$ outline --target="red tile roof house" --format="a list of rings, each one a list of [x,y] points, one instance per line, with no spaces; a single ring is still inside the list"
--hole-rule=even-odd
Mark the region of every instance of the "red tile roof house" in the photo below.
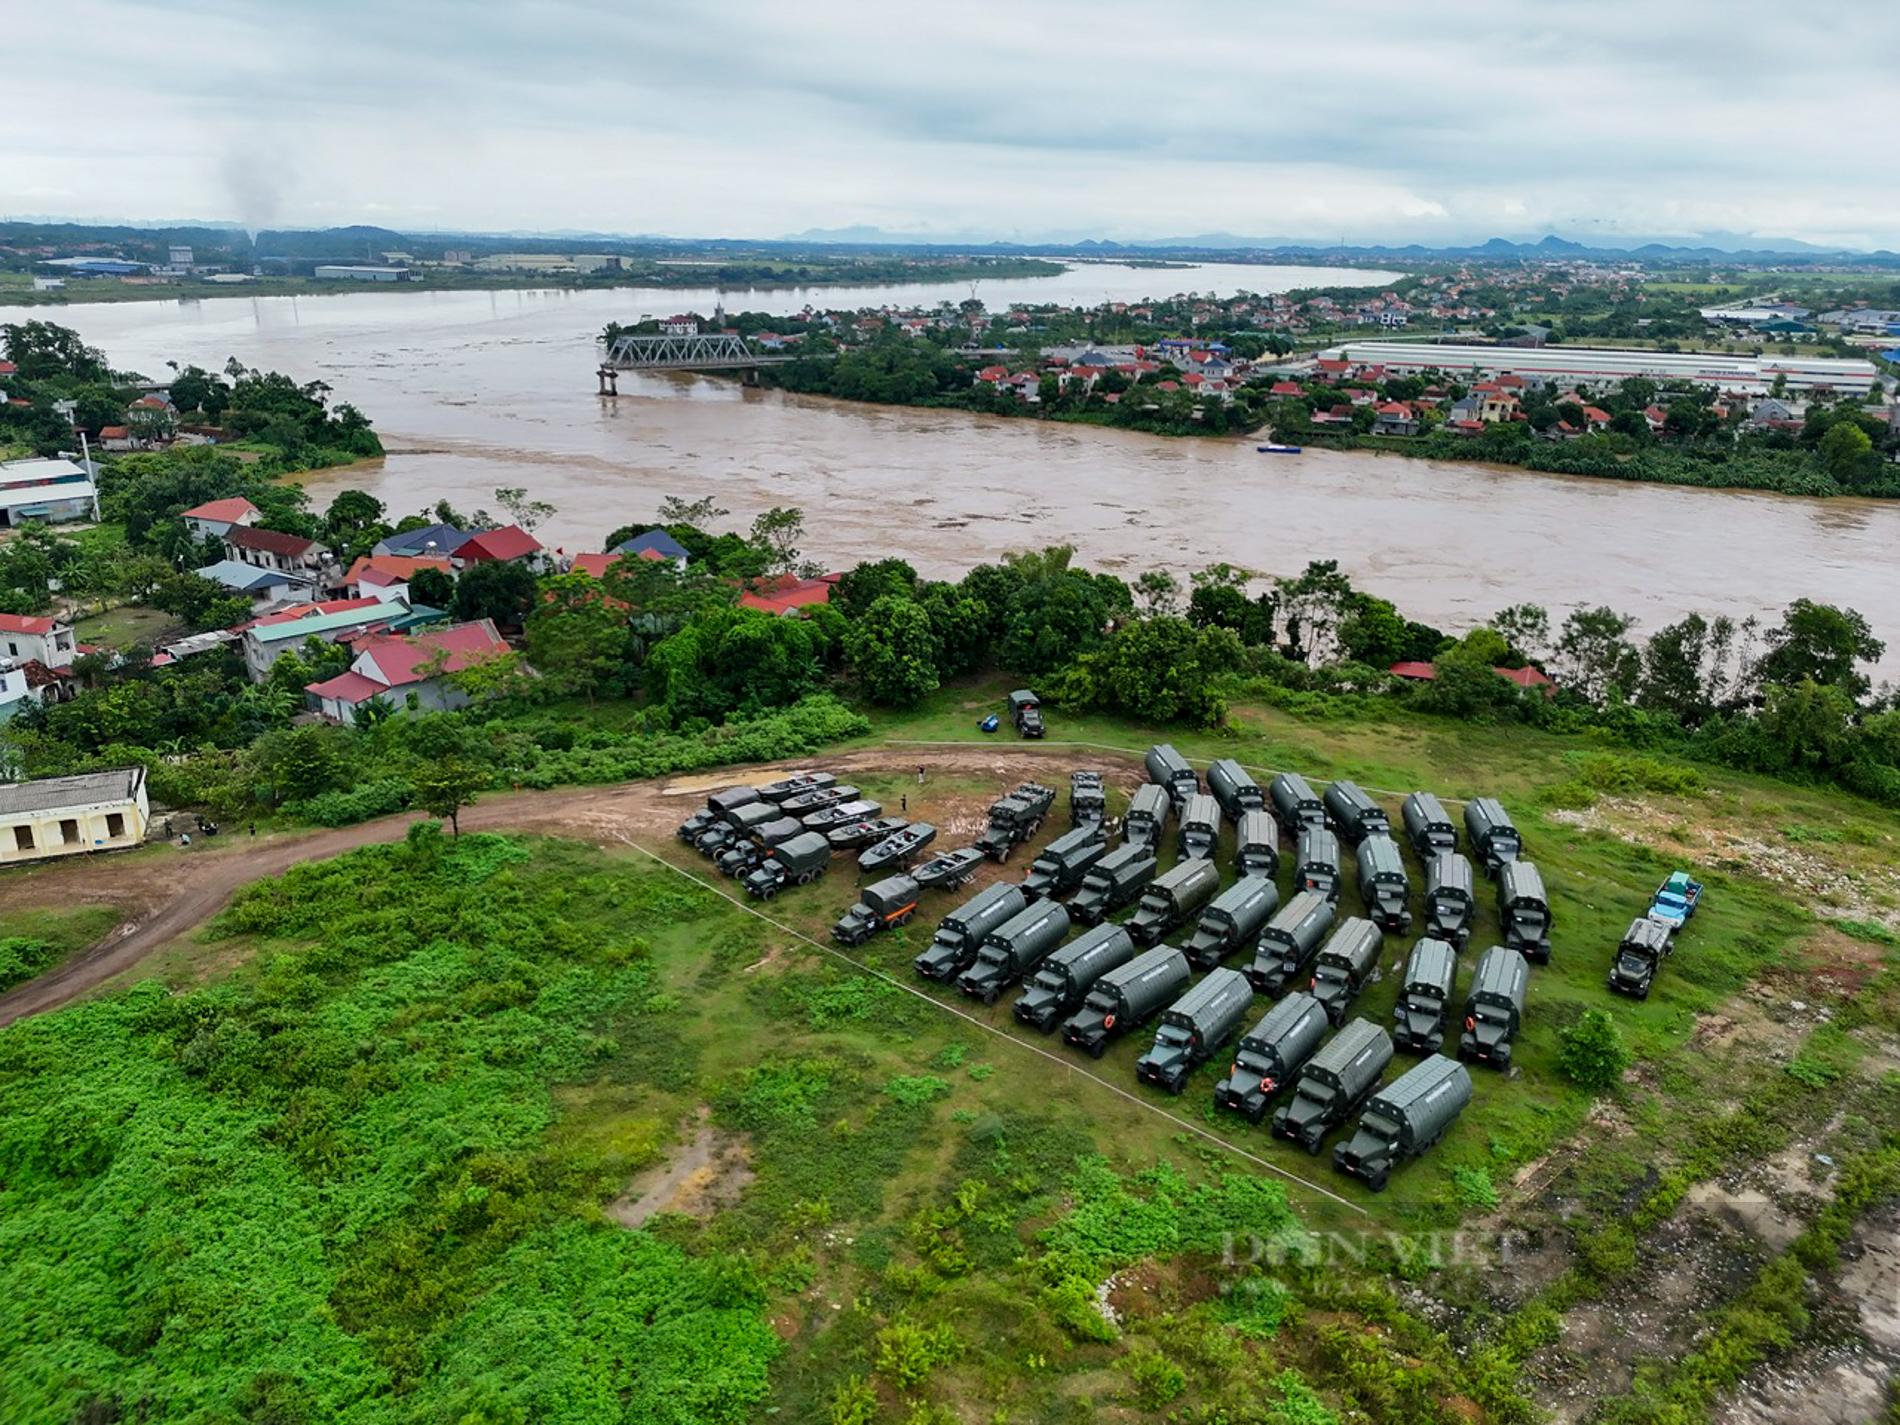
[[[336,587],[343,598],[406,598],[410,581],[421,569],[435,569],[453,578],[453,566],[447,557],[371,555],[359,557]]]
[[[234,526],[253,526],[262,513],[248,499],[241,497],[229,497],[208,502],[182,512],[181,516],[194,538],[223,537]]]
[[[355,657],[348,672],[305,686],[321,716],[338,723],[350,723],[358,709],[379,697],[396,710],[451,710],[468,705],[469,696],[450,685],[445,676],[510,651],[492,622],[485,619],[416,635],[370,634],[354,643]]]
[[[333,563],[331,551],[319,542],[298,536],[241,525],[232,525],[223,537],[228,559],[283,573],[312,584],[318,582]]]
[[[51,670],[70,667],[77,653],[71,627],[52,618],[0,614],[0,658],[21,662],[33,659]]]
[[[513,525],[478,533],[462,544],[454,552],[453,558],[458,570],[478,562],[524,562],[537,569],[546,562],[544,547],[531,535]]]
[[[742,593],[738,601],[740,607],[758,610],[781,616],[796,614],[806,608],[829,603],[832,587],[843,576],[839,573],[833,573],[814,579],[802,579],[788,574],[755,581]]]

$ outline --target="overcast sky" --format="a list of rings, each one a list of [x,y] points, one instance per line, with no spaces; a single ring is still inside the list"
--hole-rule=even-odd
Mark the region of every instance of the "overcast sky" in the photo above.
[[[394,227],[602,231],[765,237],[840,226],[1031,239],[1051,232],[1128,239],[1219,232],[1313,240],[1450,242],[1555,231],[1579,239],[1727,233],[1899,249],[1900,7],[1889,0],[1653,0],[1181,4],[1046,0],[980,6],[847,0],[572,3],[568,0],[170,0],[71,0],[13,7],[0,98],[0,215],[235,219],[256,227],[374,223]]]

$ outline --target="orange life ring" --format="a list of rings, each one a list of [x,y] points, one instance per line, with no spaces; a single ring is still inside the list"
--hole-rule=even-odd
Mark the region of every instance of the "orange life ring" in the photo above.
[[[1465,1023],[1465,1027],[1467,1031],[1475,1031],[1475,1016],[1468,1016]]]
[[[1115,1015],[1112,1013],[1105,1015],[1103,1023],[1105,1029],[1112,1029],[1115,1023]]]

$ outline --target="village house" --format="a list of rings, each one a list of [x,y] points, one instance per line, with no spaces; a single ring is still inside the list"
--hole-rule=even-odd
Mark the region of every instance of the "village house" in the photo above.
[[[96,494],[92,472],[67,459],[27,459],[0,463],[0,527],[18,527],[30,521],[84,520],[96,518]]]
[[[437,523],[389,535],[374,546],[370,552],[376,556],[392,555],[402,557],[450,557],[472,536],[446,524]]]
[[[802,578],[788,574],[752,581],[740,596],[738,607],[763,611],[779,616],[798,614],[807,608],[829,603],[833,586],[843,577],[841,573],[831,573],[818,578]]]
[[[476,533],[457,547],[452,557],[455,566],[459,571],[477,563],[490,562],[518,562],[526,564],[538,572],[546,563],[544,548],[535,538],[515,525]]]
[[[374,635],[355,641],[351,669],[335,677],[305,686],[320,715],[337,723],[348,723],[362,707],[379,698],[396,711],[415,710],[448,711],[466,706],[471,699],[449,682],[447,676],[510,651],[492,622],[485,619],[412,635],[396,634]]]
[[[1375,421],[1372,434],[1386,436],[1416,436],[1420,431],[1421,425],[1419,417],[1407,403],[1393,402],[1379,405],[1375,410]]]
[[[419,570],[434,569],[453,579],[453,568],[448,557],[368,556],[359,557],[339,582],[335,591],[339,597],[348,599],[371,598],[387,601],[393,599],[409,601],[409,582]]]
[[[233,525],[223,536],[227,560],[285,574],[304,584],[319,583],[333,563],[332,551],[318,541],[294,535],[242,525]]]
[[[638,557],[672,561],[680,568],[686,568],[690,562],[689,552],[662,528],[656,527],[624,541],[615,548],[615,553]]]
[[[132,767],[0,785],[0,864],[13,864],[78,853],[134,847],[143,842],[150,816],[143,766]]]
[[[247,499],[242,497],[231,497],[211,501],[184,511],[180,517],[195,539],[223,538],[233,527],[252,527],[261,516],[261,511]]]
[[[77,650],[71,626],[49,617],[42,617],[0,614],[0,656],[18,662],[34,661],[49,669],[67,668],[73,663]]]
[[[406,601],[357,598],[298,605],[258,619],[242,629],[240,648],[249,677],[255,682],[265,682],[274,663],[287,651],[301,648],[307,637],[335,643],[362,632],[392,629],[406,619],[410,611]]]
[[[0,724],[10,720],[25,704],[32,694],[24,664],[0,656]]]

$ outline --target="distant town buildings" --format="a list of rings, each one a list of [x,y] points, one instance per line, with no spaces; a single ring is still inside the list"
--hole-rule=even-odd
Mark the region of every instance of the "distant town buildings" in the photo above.
[[[1456,376],[1511,374],[1539,382],[1605,388],[1637,375],[1663,381],[1687,381],[1733,391],[1764,394],[1780,379],[1789,390],[1827,390],[1840,394],[1867,394],[1876,378],[1876,368],[1868,361],[1798,356],[1659,352],[1565,346],[1534,349],[1391,342],[1356,342],[1343,345],[1338,356],[1353,364],[1382,367],[1389,374],[1415,374],[1434,370]]]

